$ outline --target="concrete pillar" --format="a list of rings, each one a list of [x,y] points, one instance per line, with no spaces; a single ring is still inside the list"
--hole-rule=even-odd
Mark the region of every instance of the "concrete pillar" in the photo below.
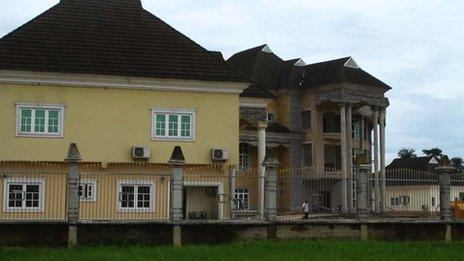
[[[360,228],[361,240],[361,241],[365,241],[369,240],[368,235],[368,225],[366,224],[361,224]]]
[[[356,213],[358,218],[363,218],[368,215],[369,210],[368,203],[369,205],[368,184],[368,178],[370,171],[371,173],[372,166],[367,164],[367,155],[362,154],[357,157],[356,162],[355,168],[356,172],[356,184],[357,188],[356,191],[357,195],[356,208]]]
[[[262,164],[265,158],[266,152],[266,129],[268,125],[267,122],[259,122],[258,125],[258,180],[259,193],[258,196],[258,213],[260,219],[264,219],[264,197],[265,177],[265,168]]]
[[[449,243],[452,242],[452,225],[450,224],[446,224],[445,240],[445,242]]]
[[[451,165],[447,156],[443,156],[440,162],[440,166],[436,168],[436,170],[439,176],[440,186],[440,216],[442,220],[447,220],[447,221],[452,219],[452,214],[450,204],[450,197],[451,177],[451,173],[455,170]]]
[[[172,168],[171,182],[170,193],[170,217],[172,221],[179,221],[183,220],[183,176],[182,169],[185,164],[185,159],[182,152],[181,147],[176,146],[173,151],[172,155],[169,161]]]
[[[182,246],[181,232],[181,226],[179,225],[174,225],[173,228],[172,232],[173,234],[173,242],[172,242],[174,247],[178,247]]]
[[[347,108],[346,117],[347,117],[346,121],[347,131],[346,135],[347,147],[346,153],[347,155],[347,162],[346,160],[347,165],[346,168],[348,173],[347,174],[347,179],[348,177],[347,183],[348,187],[347,192],[348,210],[350,213],[354,213],[355,207],[353,204],[353,190],[354,192],[353,183],[353,173],[352,154],[352,150],[353,146],[352,141],[352,105],[348,103]]]
[[[386,180],[385,159],[385,145],[386,135],[385,130],[386,122],[386,109],[382,107],[380,114],[379,126],[380,130],[380,185],[380,211],[383,213],[387,212],[386,211]]]
[[[380,202],[379,171],[379,137],[378,128],[379,116],[379,112],[377,108],[374,108],[373,124],[374,136],[373,145],[374,143],[374,158],[373,163],[374,167],[373,172],[374,170],[374,187],[375,193],[374,204],[374,208],[375,212],[379,213],[380,211],[379,204],[380,206]]]
[[[341,194],[342,192],[342,209],[343,213],[347,213],[348,209],[347,190],[347,180],[348,176],[347,163],[347,152],[346,154],[347,146],[347,139],[346,116],[346,105],[344,104],[340,106],[341,134],[341,145],[342,177],[341,186],[342,184],[342,189]]]
[[[235,203],[235,199],[236,179],[236,167],[234,166],[232,166],[229,171],[229,193],[230,215],[230,219],[235,219],[235,212],[237,207]]]
[[[266,217],[266,221],[273,222],[277,221],[277,168],[280,164],[277,159],[273,158],[267,158],[262,164],[266,169],[266,182],[265,195],[266,213],[265,211]]]
[[[78,164],[82,159],[76,144],[72,143],[69,148],[67,157],[66,157],[65,161],[68,162],[67,187],[67,211],[68,233],[68,247],[71,248],[77,246],[77,225],[79,217],[79,205],[78,188],[80,181],[79,168]]]

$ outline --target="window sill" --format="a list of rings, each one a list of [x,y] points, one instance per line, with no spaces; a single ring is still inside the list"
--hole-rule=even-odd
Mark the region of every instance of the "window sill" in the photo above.
[[[193,138],[168,138],[152,137],[151,141],[166,142],[195,142],[195,139]]]
[[[63,137],[63,135],[59,134],[58,135],[50,134],[32,134],[18,133],[17,132],[16,137],[23,138],[45,138],[62,139]]]
[[[18,209],[12,208],[7,208],[3,211],[6,213],[42,213],[44,212],[43,209],[22,209],[16,208]]]

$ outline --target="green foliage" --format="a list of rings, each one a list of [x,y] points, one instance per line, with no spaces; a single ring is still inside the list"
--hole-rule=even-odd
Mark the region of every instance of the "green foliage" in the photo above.
[[[381,242],[373,241],[369,242],[353,241],[299,241],[295,242],[289,241],[255,241],[235,243],[228,245],[206,246],[188,246],[179,248],[167,247],[130,247],[124,248],[108,247],[78,248],[73,250],[61,249],[15,248],[0,248],[0,260],[30,260],[39,261],[46,260],[57,261],[68,260],[91,261],[95,260],[110,261],[128,260],[132,261],[161,260],[247,260],[409,260],[462,260],[462,253],[464,253],[464,244],[457,242],[449,244],[442,242]]]
[[[458,172],[464,172],[464,160],[462,158],[458,157],[453,157],[455,158],[450,159],[451,164],[456,168]]]
[[[402,148],[398,153],[397,155],[401,158],[415,158],[418,156],[415,154],[415,150],[410,148]]]
[[[421,152],[424,152],[422,153],[428,156],[433,156],[437,158],[441,157],[443,154],[442,155],[442,150],[438,148],[433,148],[431,149],[425,149]]]

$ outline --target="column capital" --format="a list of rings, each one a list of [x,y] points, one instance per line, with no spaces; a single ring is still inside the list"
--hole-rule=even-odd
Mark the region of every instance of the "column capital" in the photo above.
[[[272,157],[267,157],[263,160],[265,161],[261,164],[266,168],[275,168],[279,166],[281,164],[276,158]]]
[[[265,130],[268,126],[268,122],[266,121],[259,121],[258,120],[257,125],[258,130],[263,130],[263,129]]]

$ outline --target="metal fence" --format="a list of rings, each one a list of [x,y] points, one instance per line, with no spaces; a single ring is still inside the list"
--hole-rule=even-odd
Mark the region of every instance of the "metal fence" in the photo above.
[[[8,165],[0,171],[0,188],[2,192],[0,195],[0,201],[2,205],[0,212],[0,221],[51,221],[66,221],[66,198],[67,190],[66,181],[67,173],[58,166],[48,165],[42,165],[40,171],[27,166],[23,170],[19,171],[12,165]]]
[[[384,209],[374,207],[375,201],[371,201],[374,210],[384,210],[386,215],[391,217],[414,218],[438,218],[440,208],[439,204],[440,196],[439,190],[440,182],[437,174],[435,173],[414,170],[402,169],[386,170],[385,187],[384,201],[385,206]],[[374,185],[371,188],[369,195],[375,195],[375,180],[371,178],[370,183]]]
[[[277,220],[285,221],[309,219],[332,219],[355,218],[357,214],[357,205],[360,195],[368,202],[367,212],[371,217],[394,218],[440,218],[440,181],[437,173],[401,169],[385,171],[385,179],[377,179],[370,173],[367,182],[367,192],[363,195],[358,193],[357,172],[343,179],[341,171],[312,168],[282,169],[277,172],[276,202]],[[78,199],[78,220],[82,222],[107,222],[162,221],[170,220],[172,167],[168,165],[138,164],[119,164],[103,167],[99,164],[85,164],[79,166]],[[182,215],[184,220],[261,220],[265,218],[265,200],[264,186],[267,181],[265,176],[260,176],[258,170],[252,169],[241,171],[225,165],[211,165],[209,166],[188,166],[183,168],[182,191]],[[67,221],[67,164],[42,164],[31,166],[20,165],[1,165],[0,194],[0,221]],[[451,175],[450,201],[455,218],[464,218],[464,178],[460,175]]]

